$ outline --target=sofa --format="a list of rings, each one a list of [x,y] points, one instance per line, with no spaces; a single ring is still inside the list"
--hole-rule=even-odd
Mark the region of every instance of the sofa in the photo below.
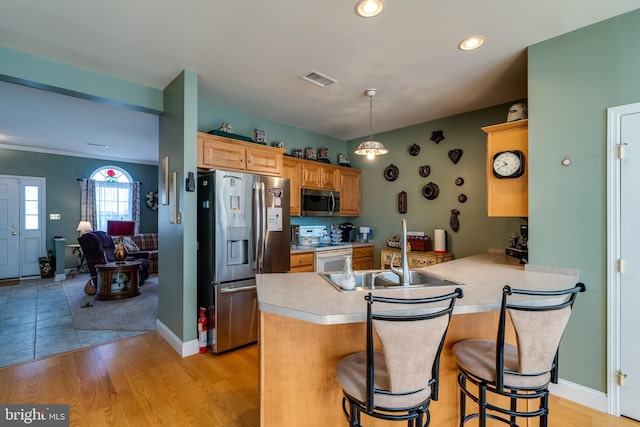
[[[158,233],[140,233],[132,236],[132,241],[135,246],[127,247],[127,241],[125,244],[128,254],[135,256],[141,253],[148,253],[149,269],[149,273],[153,274],[158,272]]]

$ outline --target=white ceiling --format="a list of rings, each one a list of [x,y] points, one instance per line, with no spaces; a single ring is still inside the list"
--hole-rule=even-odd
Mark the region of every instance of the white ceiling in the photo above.
[[[163,88],[185,68],[199,74],[199,99],[345,140],[367,135],[369,126],[367,88],[374,87],[379,91],[374,100],[374,132],[381,132],[527,97],[526,46],[638,8],[638,0],[543,0],[519,3],[507,0],[476,1],[386,0],[383,14],[367,20],[354,15],[355,0],[325,0],[321,2],[282,0],[263,1],[181,0],[113,0],[102,2],[79,0],[2,0],[0,19],[0,45],[156,88]],[[146,162],[157,162],[157,116],[8,84],[0,84],[0,143],[49,149],[108,158],[124,158]],[[335,78],[339,82],[322,89],[299,78],[314,69]],[[488,41],[479,50],[462,53],[456,46],[463,38],[476,34],[483,34]],[[110,145],[107,150],[91,146],[87,142]]]

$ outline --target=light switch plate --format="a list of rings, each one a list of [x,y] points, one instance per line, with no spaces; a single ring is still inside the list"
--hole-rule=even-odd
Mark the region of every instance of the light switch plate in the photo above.
[[[60,220],[61,218],[61,214],[59,214],[51,213],[49,217],[50,220]]]

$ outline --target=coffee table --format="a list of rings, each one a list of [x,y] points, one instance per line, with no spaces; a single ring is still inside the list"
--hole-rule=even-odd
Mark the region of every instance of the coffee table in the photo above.
[[[125,261],[123,262],[112,262],[105,264],[100,264],[96,265],[97,275],[97,290],[95,300],[113,300],[134,297],[140,295],[139,284],[139,269],[142,261]]]

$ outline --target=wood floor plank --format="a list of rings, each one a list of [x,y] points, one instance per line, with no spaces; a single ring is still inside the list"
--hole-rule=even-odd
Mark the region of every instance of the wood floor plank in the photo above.
[[[74,427],[115,425],[124,426],[168,425],[230,427],[259,427],[259,402],[258,379],[259,350],[257,344],[219,355],[206,354],[180,358],[164,339],[154,332],[94,347],[79,350],[0,369],[0,403],[69,403],[71,413],[70,425]],[[640,427],[640,423],[623,418],[613,417],[553,396],[550,405],[550,427]]]

